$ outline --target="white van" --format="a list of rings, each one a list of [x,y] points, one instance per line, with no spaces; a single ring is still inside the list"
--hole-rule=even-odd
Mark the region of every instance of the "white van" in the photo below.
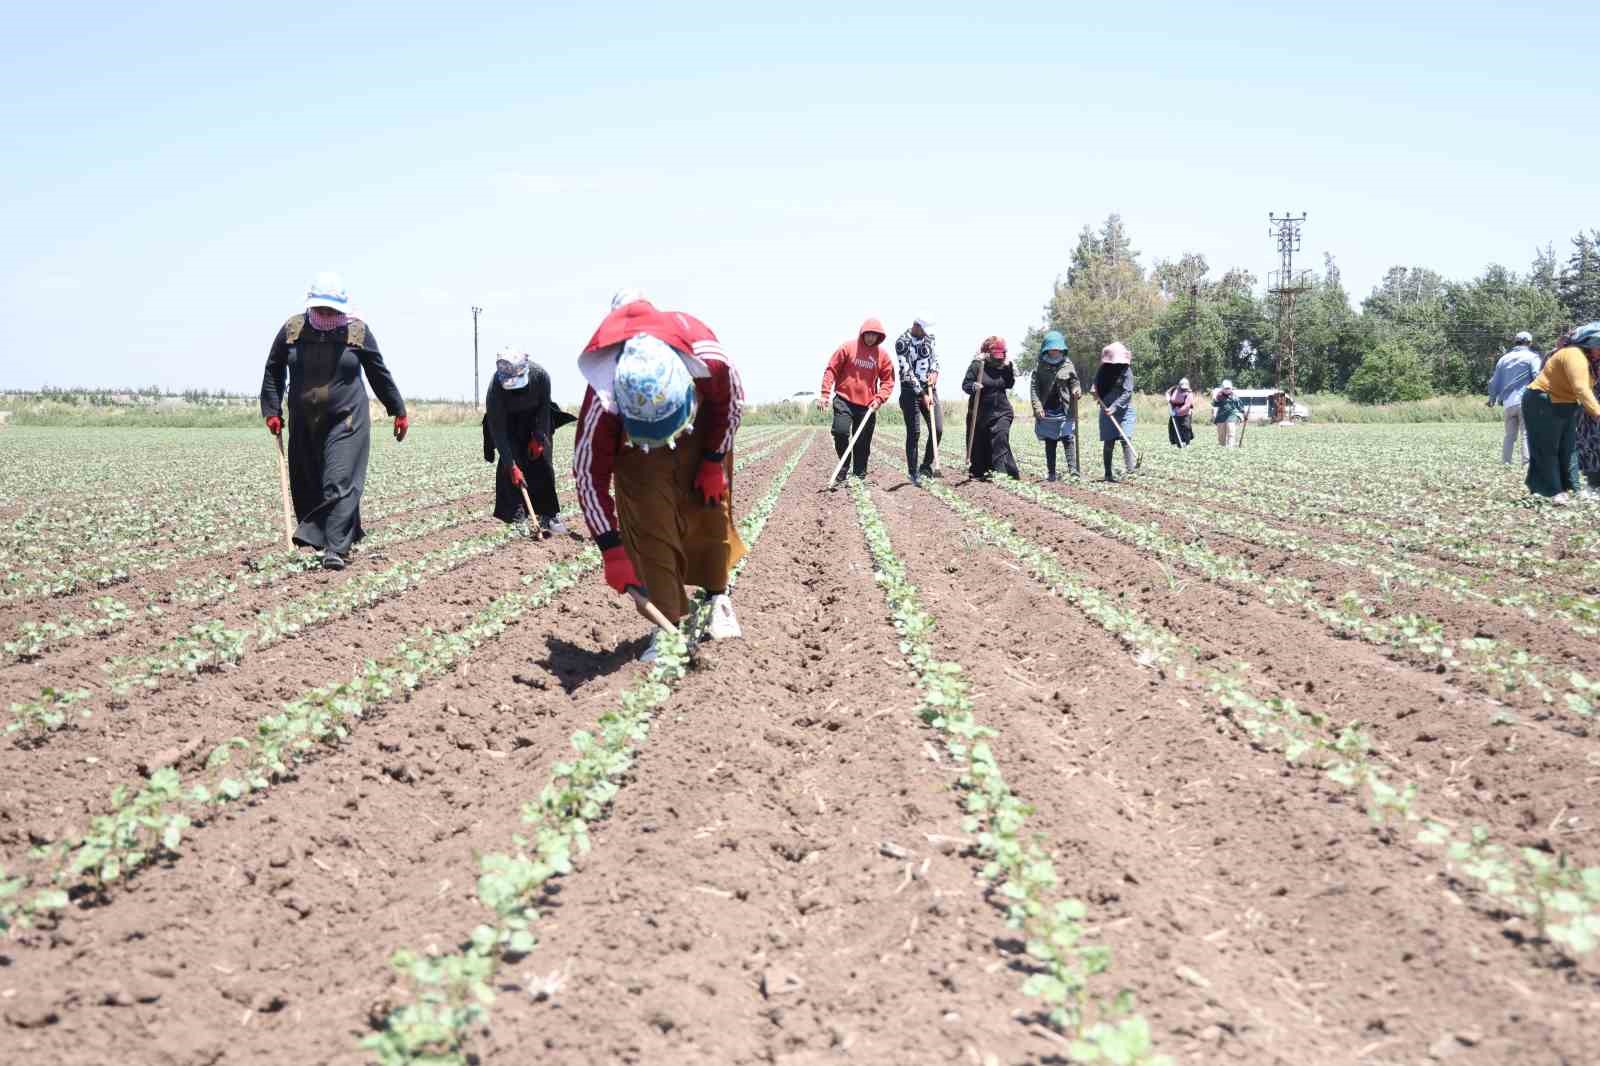
[[[1282,390],[1270,389],[1235,389],[1234,393],[1245,405],[1247,421],[1266,423],[1272,422],[1287,423],[1296,423],[1308,421],[1311,413],[1306,405],[1293,401]],[[1213,389],[1211,396],[1214,405],[1220,390]]]

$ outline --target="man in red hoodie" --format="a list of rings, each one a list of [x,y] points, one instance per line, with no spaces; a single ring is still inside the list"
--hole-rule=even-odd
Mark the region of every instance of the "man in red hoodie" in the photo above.
[[[861,479],[866,474],[875,424],[875,412],[891,395],[896,380],[890,352],[883,345],[886,335],[880,320],[869,317],[863,322],[856,338],[840,346],[831,356],[824,371],[817,403],[820,410],[832,406],[832,433],[837,457],[842,458],[853,434],[866,421],[853,449],[851,465],[855,476]],[[842,468],[832,488],[843,482],[846,473]]]

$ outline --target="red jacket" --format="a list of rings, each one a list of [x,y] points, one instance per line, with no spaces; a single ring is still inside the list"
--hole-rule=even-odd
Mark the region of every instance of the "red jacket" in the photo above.
[[[861,335],[872,332],[887,340],[887,336],[880,320],[869,318],[863,322],[856,338],[840,346],[831,356],[823,374],[820,393],[825,400],[834,390],[847,401],[861,407],[875,402],[880,406],[890,398],[895,380],[894,366],[888,350],[882,341],[874,346],[867,346],[861,340]]]
[[[662,340],[683,355],[694,376],[698,405],[694,428],[708,445],[704,458],[719,462],[731,448],[741,419],[744,396],[738,372],[723,351],[714,333],[701,321],[681,312],[661,312],[645,301],[637,301],[611,312],[598,328],[578,361],[589,382],[577,422],[573,470],[580,506],[588,528],[602,550],[621,543],[611,486],[616,454],[625,445],[622,421],[611,393],[617,347],[642,332]]]

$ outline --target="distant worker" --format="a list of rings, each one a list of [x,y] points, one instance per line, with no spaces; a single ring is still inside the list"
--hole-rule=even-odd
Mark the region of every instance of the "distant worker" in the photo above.
[[[308,290],[304,312],[291,317],[279,328],[269,351],[260,396],[260,410],[269,431],[277,437],[283,430],[285,401],[288,415],[287,456],[291,493],[298,526],[293,535],[293,542],[320,550],[324,569],[343,570],[353,544],[364,536],[359,512],[370,452],[370,414],[362,374],[393,420],[393,438],[403,442],[409,426],[404,401],[380,354],[374,335],[363,320],[351,314],[346,288],[337,273],[321,273]]]
[[[883,344],[886,334],[879,319],[869,318],[862,323],[855,339],[842,344],[831,356],[823,373],[817,405],[820,410],[832,407],[832,434],[837,458],[843,458],[853,436],[859,431],[852,453],[849,469],[858,479],[866,476],[875,424],[875,413],[890,397],[896,379],[893,363]],[[847,473],[842,466],[833,487],[842,484]]]
[[[1577,493],[1582,498],[1588,500],[1600,498],[1600,462],[1600,418],[1585,411],[1579,411],[1575,439],[1579,469],[1587,485]],[[1600,349],[1589,349],[1587,353],[1590,372],[1591,388],[1600,378]]]
[[[1105,481],[1114,483],[1117,479],[1113,471],[1113,454],[1118,441],[1122,443],[1125,474],[1131,474],[1136,466],[1131,440],[1136,420],[1133,399],[1135,386],[1130,350],[1120,342],[1113,342],[1103,348],[1092,391],[1100,405],[1099,434],[1102,444]]]
[[[1533,337],[1526,331],[1516,334],[1514,347],[1499,358],[1488,384],[1488,406],[1500,405],[1504,410],[1504,436],[1502,450],[1502,463],[1512,465],[1513,447],[1518,454],[1518,462],[1525,465],[1528,461],[1527,441],[1521,406],[1525,389],[1538,375],[1542,368],[1540,355],[1531,348]]]
[[[499,459],[496,475],[494,517],[509,524],[527,518],[546,536],[567,534],[567,529],[561,519],[552,457],[554,429],[576,420],[552,402],[549,374],[526,354],[509,348],[501,350],[486,396],[483,425],[486,462]],[[523,492],[532,500],[535,515],[527,515]]]
[[[1169,406],[1169,444],[1181,448],[1188,446],[1193,440],[1192,418],[1194,403],[1194,395],[1191,390],[1189,380],[1185,377],[1174,387],[1167,390],[1166,399]]]
[[[1224,380],[1213,397],[1213,420],[1216,427],[1219,446],[1239,448],[1245,414],[1245,406],[1243,400],[1236,393],[1231,380]]]
[[[963,381],[962,390],[969,396],[968,419],[970,445],[969,475],[976,480],[988,480],[994,471],[1004,472],[1014,479],[1020,479],[1020,472],[1011,451],[1009,436],[1015,414],[1009,395],[1015,381],[1014,367],[1009,361],[1005,339],[991,335],[983,341],[978,356],[971,363]]]
[[[1557,504],[1570,504],[1579,485],[1579,471],[1575,447],[1576,425],[1580,408],[1589,415],[1600,419],[1600,402],[1595,398],[1589,360],[1600,355],[1600,320],[1573,330],[1570,344],[1557,350],[1522,394],[1522,408],[1528,440],[1530,462],[1525,481],[1530,492],[1549,498]]]
[[[617,592],[640,589],[671,623],[679,623],[691,610],[685,585],[702,588],[711,608],[707,634],[713,641],[742,635],[728,592],[729,573],[747,551],[732,520],[732,453],[744,401],[739,375],[709,328],[688,314],[660,311],[634,290],[623,290],[578,359],[579,368],[588,384],[579,417],[574,452],[574,473],[581,510],[603,558],[605,582]],[[660,648],[660,632],[640,658],[653,662]]]
[[[939,374],[934,335],[929,331],[931,323],[918,317],[909,329],[898,338],[895,346],[901,390],[900,406],[906,425],[906,454],[909,479],[913,485],[920,485],[920,476],[933,476],[935,455],[942,437],[942,412],[939,407],[936,390]],[[917,453],[920,432],[924,418],[929,422],[929,438],[919,466]]]
[[[1058,446],[1064,443],[1068,470],[1073,478],[1080,476],[1076,434],[1077,403],[1081,396],[1081,387],[1075,366],[1069,358],[1067,341],[1060,331],[1050,330],[1043,337],[1037,365],[1032,375],[1030,389],[1035,436],[1046,444],[1047,481],[1058,481],[1057,458]]]

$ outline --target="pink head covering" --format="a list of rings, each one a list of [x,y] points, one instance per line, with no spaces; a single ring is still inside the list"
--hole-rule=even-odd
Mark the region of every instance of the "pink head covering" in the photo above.
[[[1113,342],[1102,349],[1101,364],[1131,365],[1131,352],[1122,342]]]

